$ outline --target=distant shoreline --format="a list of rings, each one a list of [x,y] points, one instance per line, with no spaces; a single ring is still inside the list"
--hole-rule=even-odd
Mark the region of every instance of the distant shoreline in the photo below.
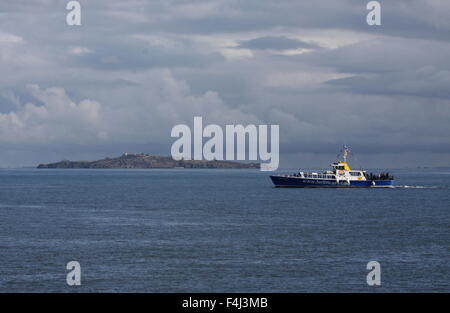
[[[40,164],[36,167],[39,169],[102,169],[184,169],[199,169],[203,168],[208,169],[260,169],[260,163],[245,163],[230,161],[214,160],[210,161],[202,160],[180,160],[178,161],[169,156],[158,156],[146,154],[129,154],[125,153],[119,157],[111,158],[108,157],[100,160],[92,161],[76,161],[64,160],[59,162],[44,164]]]

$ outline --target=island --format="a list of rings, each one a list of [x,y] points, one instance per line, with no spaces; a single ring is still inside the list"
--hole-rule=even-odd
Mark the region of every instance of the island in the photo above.
[[[229,161],[214,160],[210,161],[202,160],[175,160],[169,156],[163,156],[151,155],[143,153],[139,154],[131,154],[125,153],[119,157],[111,158],[108,157],[104,159],[95,161],[74,161],[64,160],[59,162],[46,164],[39,164],[36,168],[45,169],[92,168],[103,169],[123,168],[130,169],[137,168],[135,169],[168,168],[185,168],[190,169],[194,168],[231,169],[260,169],[260,163],[249,163]]]

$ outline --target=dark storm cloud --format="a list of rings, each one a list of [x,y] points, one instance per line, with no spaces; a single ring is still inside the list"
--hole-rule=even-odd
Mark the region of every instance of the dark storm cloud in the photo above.
[[[245,31],[266,31],[276,28],[291,28],[343,30],[348,30],[364,32],[370,34],[385,34],[408,38],[433,39],[446,41],[450,36],[450,24],[448,20],[449,3],[438,0],[423,1],[419,0],[382,1],[382,26],[377,28],[367,27],[366,18],[368,1],[362,0],[330,0],[300,1],[296,0],[274,1],[249,0],[245,1],[235,0],[217,1],[202,0],[198,1],[140,1],[135,5],[123,6],[115,10],[113,5],[101,6],[100,16],[108,17],[112,14],[128,16],[130,23],[135,16],[134,24],[130,25],[130,29],[141,29],[145,27],[149,30],[188,34],[238,33]]]
[[[106,2],[98,1],[81,1],[82,7],[86,9],[84,20],[87,27],[97,27],[97,32],[101,29],[116,33],[139,30],[154,31],[163,31],[173,33],[214,33],[268,30],[278,27],[310,28],[319,29],[343,29],[370,33],[387,34],[403,37],[436,39],[447,40],[450,36],[450,24],[448,20],[449,5],[446,1],[434,0],[427,1],[415,0],[380,1],[382,6],[382,26],[378,28],[366,27],[367,0],[322,0],[308,1],[288,0],[284,1],[238,0],[203,0],[181,1],[174,0],[126,1],[111,0]],[[49,14],[43,18],[36,17],[23,22],[24,26],[39,23],[44,24],[50,21],[60,21],[60,25],[66,20],[57,14],[65,11],[66,2],[57,0],[19,0],[0,4],[0,11],[4,13],[6,21],[38,14]]]
[[[193,115],[203,115],[208,122],[225,123],[280,123],[283,159],[298,161],[298,156],[313,152],[312,163],[323,156],[334,156],[336,148],[345,142],[367,156],[382,155],[391,166],[418,163],[428,155],[434,164],[448,164],[450,148],[450,97],[448,85],[450,78],[450,2],[434,0],[382,1],[382,26],[373,28],[366,24],[366,0],[273,1],[251,0],[178,0],[82,1],[82,27],[70,27],[65,24],[66,0],[19,0],[0,3],[0,71],[0,142],[7,151],[0,159],[0,167],[56,160],[60,157],[89,159],[125,151],[164,153],[170,142],[170,128],[177,123],[191,123]],[[149,142],[148,149],[141,148]],[[55,157],[51,151],[59,151]]]
[[[389,38],[377,38],[342,47],[295,56],[286,56],[282,57],[306,64],[314,64],[320,67],[328,67],[341,73],[355,74],[353,76],[329,80],[324,83],[352,93],[387,95],[398,95],[450,99],[450,92],[448,87],[450,79],[450,62],[448,58],[450,54],[450,42],[435,42],[427,40]]]
[[[450,78],[450,72],[446,70],[441,70],[433,68],[423,68],[416,71],[393,72],[385,73],[368,78],[359,76],[338,79],[327,81],[327,83],[333,86],[340,87],[350,92],[365,94],[396,95],[414,96],[428,98],[435,98],[450,99],[450,90],[449,86]]]
[[[324,67],[331,67],[342,73],[376,73],[409,70],[430,66],[441,69],[450,69],[450,61],[447,56],[450,55],[450,42],[438,42],[427,40],[408,39],[387,37],[363,40],[357,43],[337,48],[289,57],[298,61]]]

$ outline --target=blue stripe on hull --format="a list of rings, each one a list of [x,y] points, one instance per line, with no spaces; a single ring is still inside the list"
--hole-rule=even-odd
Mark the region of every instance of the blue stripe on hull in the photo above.
[[[330,187],[334,188],[345,187],[389,187],[393,186],[393,181],[391,180],[361,181],[350,181],[349,185],[347,181],[340,181],[338,184],[335,180],[317,179],[312,179],[295,177],[281,176],[270,176],[272,181],[276,187],[296,187],[300,188],[305,187]],[[375,181],[375,184],[371,183]]]
[[[375,183],[375,187],[392,187],[394,185],[394,181],[392,180],[376,180],[374,181]]]

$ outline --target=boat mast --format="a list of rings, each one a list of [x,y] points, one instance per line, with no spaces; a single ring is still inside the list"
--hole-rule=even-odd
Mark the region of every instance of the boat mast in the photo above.
[[[343,155],[343,159],[346,164],[347,162],[347,157],[349,152],[349,148],[345,145],[344,144],[342,151]]]

